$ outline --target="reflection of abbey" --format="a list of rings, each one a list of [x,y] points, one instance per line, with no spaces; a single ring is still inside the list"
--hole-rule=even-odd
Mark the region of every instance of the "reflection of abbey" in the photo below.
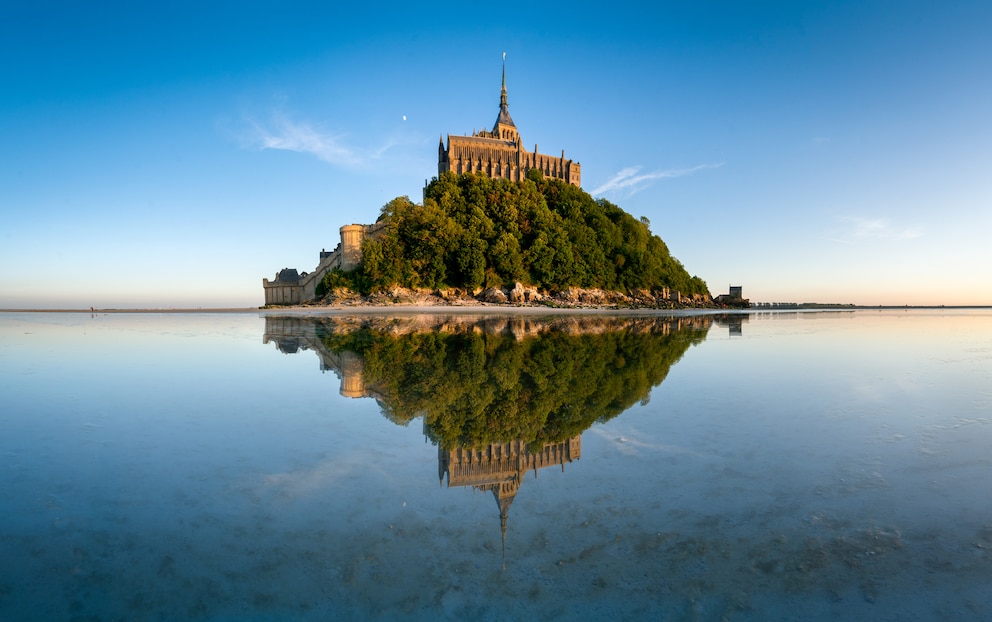
[[[356,313],[337,316],[306,317],[266,315],[263,341],[272,342],[285,354],[311,349],[319,357],[321,371],[333,371],[340,380],[340,395],[350,398],[370,397],[378,401],[385,416],[404,425],[417,415],[423,417],[425,437],[436,439],[440,483],[492,493],[499,512],[502,537],[505,545],[508,512],[527,474],[551,467],[561,468],[581,458],[581,431],[595,420],[544,436],[529,436],[532,441],[466,434],[439,434],[439,430],[461,430],[462,421],[479,421],[479,412],[457,400],[448,400],[438,414],[425,412],[422,400],[403,405],[404,393],[423,394],[428,402],[447,391],[435,378],[451,371],[450,361],[461,361],[461,347],[472,348],[459,340],[451,340],[452,350],[445,348],[444,362],[422,353],[408,360],[391,348],[365,347],[380,340],[366,333],[385,335],[391,345],[420,343],[415,337],[430,333],[441,335],[491,335],[506,343],[545,340],[555,361],[574,361],[567,353],[570,347],[589,340],[583,338],[616,333],[647,345],[621,350],[626,353],[642,353],[662,365],[635,366],[628,372],[642,376],[648,368],[655,368],[647,377],[652,386],[664,379],[670,367],[690,345],[702,339],[714,321],[739,326],[741,315],[656,316],[627,317],[591,315],[574,315],[554,317],[419,313],[401,315]],[[526,414],[533,402],[514,392],[480,404],[485,411],[503,404],[499,400],[517,400],[516,409]],[[383,367],[400,369],[430,381],[397,382],[402,374],[382,373]],[[555,408],[596,410],[585,400]],[[499,383],[515,376],[496,373],[488,380]],[[533,438],[556,440],[566,433],[575,435],[558,442],[540,442]],[[495,358],[486,355],[485,368],[492,371]],[[629,395],[631,405],[648,393]],[[668,339],[683,330],[689,331],[685,338]],[[589,348],[591,358],[598,358],[600,349]],[[630,383],[622,383],[624,393],[630,390]],[[371,356],[367,373],[365,356]],[[560,392],[551,385],[549,393]]]
[[[438,459],[439,477],[442,483],[447,474],[449,487],[468,486],[480,491],[491,491],[499,507],[502,536],[505,544],[508,511],[521,485],[524,474],[532,470],[536,478],[539,469],[559,465],[564,472],[564,465],[581,458],[581,434],[558,443],[549,443],[532,452],[520,441],[492,444],[480,449],[458,448],[448,450],[438,447]]]
[[[533,153],[524,149],[519,132],[510,116],[508,109],[504,67],[498,116],[492,130],[473,132],[472,136],[449,136],[447,149],[442,138],[438,150],[438,174],[448,171],[456,173],[483,173],[492,177],[520,181],[532,169],[540,170],[544,176],[560,179],[579,187],[581,179],[580,164],[564,158],[564,149],[560,157],[539,153],[536,143]],[[318,266],[311,272],[300,272],[295,269],[286,268],[277,273],[272,281],[262,278],[266,305],[291,305],[315,299],[317,286],[328,272],[336,268],[345,271],[355,268],[361,260],[361,244],[363,239],[375,236],[385,225],[378,223],[371,225],[352,224],[340,227],[340,243],[330,252],[321,251]]]

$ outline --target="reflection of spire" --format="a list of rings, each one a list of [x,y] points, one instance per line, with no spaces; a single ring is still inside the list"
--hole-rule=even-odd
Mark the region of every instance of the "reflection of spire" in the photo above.
[[[446,474],[448,478],[448,486],[469,486],[478,491],[491,491],[499,509],[501,538],[504,561],[505,554],[508,514],[511,505],[520,488],[524,473],[533,469],[536,478],[539,469],[559,464],[564,471],[564,464],[580,458],[581,450],[581,435],[560,442],[546,444],[535,453],[528,450],[526,444],[518,440],[500,444],[492,444],[476,450],[460,448],[450,450],[438,449],[439,478],[442,485]]]
[[[514,476],[510,482],[506,482],[496,485],[492,489],[493,495],[496,500],[500,515],[500,523],[502,547],[502,554],[505,565],[505,555],[507,523],[509,509],[520,487],[520,480],[519,476]]]
[[[500,524],[503,562],[505,567],[506,536],[508,513],[510,506],[515,498],[516,493],[519,488],[520,480],[514,480],[512,488],[512,493],[506,496],[500,497],[504,487],[503,485],[493,488],[493,494],[499,508],[500,516]]]
[[[506,566],[506,526],[507,518],[505,514],[501,514],[501,541],[502,545],[501,547],[502,569],[505,570]]]

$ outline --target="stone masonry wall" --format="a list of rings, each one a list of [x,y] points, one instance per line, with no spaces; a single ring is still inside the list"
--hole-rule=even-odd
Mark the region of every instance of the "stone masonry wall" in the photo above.
[[[339,231],[341,240],[331,253],[322,253],[318,266],[311,272],[302,274],[299,280],[288,282],[279,281],[277,277],[273,282],[263,277],[263,287],[266,305],[290,305],[315,300],[317,286],[328,272],[336,268],[345,271],[354,269],[361,262],[361,244],[365,238],[377,236],[383,229],[386,223],[381,222],[370,225],[353,224],[342,226]]]

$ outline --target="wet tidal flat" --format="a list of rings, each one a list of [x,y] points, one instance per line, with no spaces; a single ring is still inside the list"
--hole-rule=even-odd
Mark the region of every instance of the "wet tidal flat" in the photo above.
[[[0,620],[128,620],[523,619],[991,619],[992,607],[992,310],[969,310],[678,315],[348,315],[322,316],[234,314],[0,314]]]

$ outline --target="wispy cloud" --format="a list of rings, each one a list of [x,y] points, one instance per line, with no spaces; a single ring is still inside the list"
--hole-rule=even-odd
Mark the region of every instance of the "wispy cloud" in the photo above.
[[[595,196],[617,191],[628,197],[647,187],[650,183],[659,179],[679,177],[689,175],[701,170],[722,167],[722,163],[698,165],[694,167],[681,169],[670,169],[645,173],[641,173],[642,166],[627,167],[621,170],[606,182],[589,193]]]
[[[842,218],[846,228],[834,235],[828,236],[831,240],[842,243],[853,243],[865,241],[897,240],[906,240],[920,237],[924,235],[924,229],[919,226],[908,226],[892,224],[889,220],[881,218],[868,218],[855,216]]]
[[[344,135],[330,132],[308,121],[294,119],[280,111],[272,113],[267,123],[251,118],[245,118],[248,128],[242,138],[244,143],[251,148],[283,150],[309,154],[323,161],[336,166],[351,167],[360,167],[383,156],[395,143],[391,140],[376,148],[360,148],[347,144]]]

